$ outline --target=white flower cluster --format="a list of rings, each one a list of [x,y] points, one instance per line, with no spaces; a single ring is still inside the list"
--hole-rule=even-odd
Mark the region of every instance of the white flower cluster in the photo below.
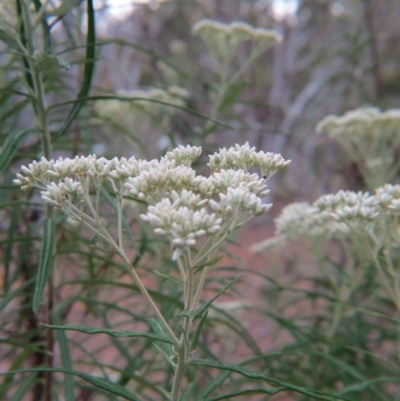
[[[175,250],[172,257],[173,260],[177,260],[185,250],[196,245],[196,238],[206,235],[212,235],[218,232],[221,228],[222,218],[217,218],[216,214],[209,214],[204,206],[209,200],[201,200],[200,196],[196,195],[190,191],[184,190],[179,194],[173,190],[172,196],[173,200],[165,198],[159,202],[154,206],[149,206],[147,214],[141,215],[142,219],[154,227],[156,235],[168,236],[171,240],[172,246]]]
[[[319,211],[329,213],[336,220],[340,222],[359,224],[372,223],[380,216],[380,207],[378,199],[368,193],[364,193],[360,192],[356,193],[351,191],[340,191],[335,194],[325,195],[319,198],[314,204]]]
[[[352,229],[379,228],[383,222],[383,227],[400,219],[400,185],[387,184],[376,189],[374,194],[348,191],[339,191],[338,193],[322,196],[311,205],[304,202],[294,203],[285,207],[275,222],[278,237],[289,239],[299,239],[303,238],[314,239],[325,239],[332,236],[339,237],[349,235]]]
[[[400,185],[385,184],[384,186],[380,187],[375,190],[375,196],[377,199],[381,208],[381,212],[388,216],[389,218],[393,217],[400,218]]]
[[[175,161],[162,161],[154,160],[149,162],[147,168],[141,172],[138,176],[128,179],[125,187],[131,196],[143,200],[149,204],[154,204],[171,195],[172,191],[179,191],[182,189],[187,189],[195,191],[200,189],[204,177],[197,176],[195,171],[191,168],[183,165],[177,165]]]
[[[348,112],[341,116],[328,116],[321,121],[316,127],[316,132],[327,132],[331,138],[337,140],[350,157],[356,162],[365,181],[371,190],[382,185],[387,182],[392,182],[395,178],[400,170],[400,165],[397,161],[397,150],[400,145],[400,109],[394,109],[383,112],[376,108],[371,107],[367,107]]]
[[[314,206],[306,202],[298,202],[289,205],[284,208],[281,213],[275,221],[276,229],[278,237],[296,240],[304,238],[313,240],[323,239],[348,233],[349,229],[347,225],[336,221],[329,213],[322,213]]]
[[[192,28],[193,34],[200,37],[206,44],[216,58],[222,60],[231,59],[235,53],[239,45],[245,41],[251,41],[259,53],[263,52],[275,44],[281,41],[281,36],[275,31],[262,28],[256,28],[246,23],[240,22],[234,22],[227,24],[208,19],[202,19],[195,24]]]
[[[366,107],[347,112],[342,116],[331,115],[326,117],[316,125],[316,132],[328,132],[331,137],[338,138],[345,136],[352,140],[362,139],[371,139],[376,136],[400,136],[400,109],[393,109],[382,112],[377,108],[370,107]]]
[[[266,178],[268,178],[278,171],[285,169],[290,164],[291,160],[285,161],[281,155],[268,152],[266,153],[262,152],[256,152],[255,147],[251,147],[247,141],[243,146],[236,145],[228,149],[224,148],[219,150],[219,152],[211,156],[208,165],[212,171],[218,171],[222,169],[240,169],[247,171],[254,167],[259,167],[261,170],[261,175]]]
[[[200,156],[202,151],[201,147],[192,147],[188,145],[186,148],[181,145],[171,151],[167,152],[165,156],[161,158],[161,161],[174,161],[178,164],[184,165],[185,166],[190,167],[193,162]]]
[[[168,237],[174,250],[174,260],[180,257],[187,249],[196,245],[196,239],[202,236],[225,234],[237,228],[250,219],[267,211],[272,206],[263,204],[262,200],[268,192],[264,178],[247,172],[248,168],[259,166],[263,170],[268,162],[271,174],[287,165],[280,155],[257,153],[247,144],[242,147],[237,145],[229,151],[222,150],[224,162],[208,177],[197,175],[191,164],[201,153],[201,147],[181,146],[169,152],[159,160],[138,160],[133,157],[109,160],[95,156],[68,158],[48,161],[44,157],[38,162],[34,161],[27,167],[23,166],[14,183],[25,189],[34,187],[42,190],[42,199],[48,204],[85,221],[85,215],[93,225],[100,221],[97,207],[98,199],[92,202],[91,188],[95,188],[98,197],[100,187],[109,181],[117,197],[123,196],[121,190],[133,197],[144,201],[148,206],[148,212],[140,217],[153,226],[157,235],[164,235]],[[85,214],[85,205],[92,215]],[[274,167],[270,167],[273,160],[278,161]],[[209,159],[214,160],[220,156],[213,155]]]

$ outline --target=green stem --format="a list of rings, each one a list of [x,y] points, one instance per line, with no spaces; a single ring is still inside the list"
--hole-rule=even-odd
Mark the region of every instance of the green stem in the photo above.
[[[171,401],[178,401],[179,397],[180,389],[184,373],[186,367],[187,357],[187,346],[185,341],[182,341],[182,346],[177,349],[178,362],[175,371],[171,393]]]
[[[160,322],[169,335],[175,346],[178,351],[181,347],[181,342],[176,336],[169,325],[166,321],[164,317],[145,287],[136,271],[132,265],[129,259],[122,248],[118,247],[116,243],[114,242],[116,248],[121,257],[124,261],[131,275],[142,294],[146,299],[152,308]]]

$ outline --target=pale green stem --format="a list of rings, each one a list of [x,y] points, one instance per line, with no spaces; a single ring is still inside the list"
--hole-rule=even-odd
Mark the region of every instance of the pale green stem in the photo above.
[[[387,278],[383,268],[379,260],[379,258],[377,254],[377,250],[376,250],[372,252],[375,265],[382,280],[382,282],[386,290],[390,296],[395,305],[396,309],[400,312],[400,298],[397,298],[396,292],[394,291]]]
[[[96,187],[95,204],[95,217],[99,224],[100,214],[100,195],[102,183],[101,181],[97,182],[96,181],[95,189]]]
[[[21,1],[22,12],[26,34],[27,45],[29,54],[25,55],[33,81],[33,105],[41,138],[42,152],[44,157],[49,160],[52,154],[52,148],[51,137],[48,125],[48,119],[45,95],[41,72],[36,70],[34,55],[33,31],[29,6],[26,1]],[[54,299],[53,289],[54,287],[52,269],[54,265],[54,260],[50,269],[50,273],[47,282],[48,297],[46,315],[47,313],[47,323],[52,325],[52,307]],[[46,351],[46,365],[51,368],[53,364],[54,338],[52,331],[47,328]],[[48,371],[45,376],[45,388],[44,397],[45,401],[49,401],[51,397],[52,379],[52,374]],[[46,215],[47,219],[52,219],[54,214],[53,209],[50,205],[46,205]],[[54,249],[56,249],[56,240],[55,241]]]
[[[179,349],[181,345],[180,341],[177,338],[174,333],[157,306],[148,292],[146,288],[142,282],[136,271],[129,260],[123,249],[117,247],[119,253],[128,268],[130,273],[139,289],[151,306],[160,322],[169,335],[174,344],[177,349]]]
[[[204,287],[207,276],[210,269],[210,266],[205,266],[202,271],[197,287],[194,297],[193,302],[193,308],[196,309],[199,301],[200,299],[201,294]]]
[[[201,261],[206,257],[222,243],[225,239],[228,233],[224,233],[221,238],[214,243],[213,244],[209,249],[202,251],[204,252],[199,252],[196,256],[193,262],[194,267],[200,264]],[[208,244],[212,243],[212,241],[216,241],[214,237],[210,237]],[[211,260],[209,257],[207,261]]]
[[[85,201],[91,212],[93,217],[95,220],[98,225],[99,223],[99,217],[94,206],[93,206],[91,198],[89,192],[89,184],[88,177],[84,177],[80,179],[83,191],[83,198]]]
[[[122,182],[120,185],[120,189],[118,193],[116,191],[117,200],[118,204],[117,205],[117,219],[118,239],[118,244],[121,249],[123,248],[123,239],[122,220]]]
[[[187,275],[182,262],[181,258],[178,258],[177,263],[182,279],[185,286],[185,280],[187,280]],[[186,291],[184,288],[184,292]]]
[[[187,348],[185,340],[182,342],[182,347],[178,348],[177,351],[178,362],[175,369],[172,387],[171,394],[171,401],[179,401],[179,396],[181,384],[186,366],[187,360]]]
[[[259,50],[256,45],[256,48],[252,50],[251,54],[249,56],[246,60],[240,67],[236,73],[228,80],[228,85],[231,85],[236,82],[236,81],[244,72],[261,54],[260,50]]]
[[[100,236],[112,246],[119,254],[125,263],[128,270],[142,294],[148,302],[152,308],[160,322],[169,335],[175,346],[178,350],[181,346],[181,342],[177,338],[169,325],[166,321],[162,314],[145,287],[136,271],[132,265],[123,248],[118,245],[113,239],[104,226],[96,227],[91,226],[87,221],[83,220],[84,224]]]

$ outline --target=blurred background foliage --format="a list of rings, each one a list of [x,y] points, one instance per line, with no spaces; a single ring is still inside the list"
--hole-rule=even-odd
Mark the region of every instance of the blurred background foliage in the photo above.
[[[386,109],[398,106],[400,98],[400,2],[393,0],[169,0],[144,3],[101,1],[79,1],[49,2],[44,14],[39,0],[28,2],[39,25],[28,42],[21,19],[21,1],[0,1],[0,141],[9,158],[1,158],[0,225],[1,276],[0,325],[0,372],[51,366],[83,372],[112,381],[144,400],[164,399],[158,387],[167,388],[171,373],[150,340],[121,339],[108,336],[46,330],[40,323],[66,323],[118,328],[134,327],[150,332],[158,329],[114,254],[83,229],[59,214],[55,217],[57,242],[55,265],[50,274],[44,300],[36,315],[31,309],[45,213],[37,193],[22,193],[11,184],[20,166],[44,155],[31,71],[19,48],[30,42],[38,51],[31,53],[42,78],[53,158],[89,154],[107,157],[158,157],[178,144],[203,145],[203,154],[248,141],[261,150],[280,153],[293,162],[290,169],[272,179],[270,200],[275,204],[272,214],[258,220],[263,238],[272,232],[272,219],[286,203],[296,200],[313,200],[319,195],[343,189],[365,189],[365,184],[356,166],[333,141],[313,130],[322,117],[369,105]],[[300,386],[326,391],[342,400],[400,400],[397,333],[392,304],[380,292],[373,269],[366,264],[366,280],[349,295],[340,326],[331,331],[331,319],[337,294],[319,271],[319,261],[304,259],[304,248],[295,244],[284,265],[281,257],[271,252],[268,266],[247,263],[228,254],[209,282],[209,295],[215,293],[218,282],[244,270],[251,276],[246,285],[256,285],[257,303],[237,302],[243,296],[235,294],[213,309],[204,325],[197,357],[244,363],[269,376]],[[190,33],[192,25],[204,17],[224,22],[239,21],[279,31],[284,40],[261,56],[228,91],[216,109],[215,100],[218,89],[218,65],[201,41]],[[89,378],[39,371],[4,375],[0,387],[1,400],[115,400],[120,398]],[[178,288],[163,278],[150,274],[156,266],[166,274],[175,268],[165,253],[167,244],[153,239],[149,229],[138,220],[142,206],[127,204],[127,233],[133,263],[147,281],[165,316],[172,318],[182,309]],[[210,400],[225,399],[284,400],[314,400],[308,393],[288,392],[288,385],[276,386],[277,395],[266,394],[267,386],[227,371],[209,369],[187,370],[188,389],[182,399]],[[331,243],[324,259],[340,278],[345,256]],[[108,224],[113,225],[113,201],[106,192],[103,214]],[[231,69],[243,64],[248,54],[245,43],[238,51]],[[158,95],[149,100],[149,92],[158,89]],[[248,287],[238,286],[245,295]]]

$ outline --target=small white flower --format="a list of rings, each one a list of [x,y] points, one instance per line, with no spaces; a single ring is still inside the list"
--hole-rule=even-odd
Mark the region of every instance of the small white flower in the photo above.
[[[317,209],[328,213],[339,222],[359,224],[372,223],[380,216],[379,201],[376,196],[372,196],[368,193],[345,191],[340,191],[334,195],[326,195],[319,198],[314,204]]]

